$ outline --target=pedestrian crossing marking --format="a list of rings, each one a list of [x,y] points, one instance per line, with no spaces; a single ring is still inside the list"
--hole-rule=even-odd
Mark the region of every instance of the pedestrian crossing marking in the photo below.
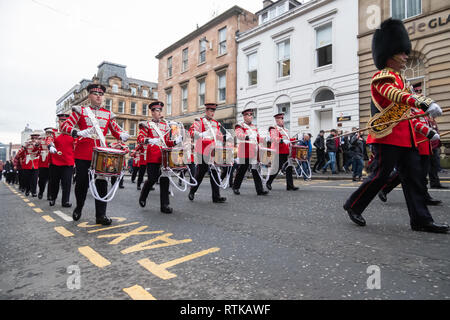
[[[27,204],[31,207],[35,207],[35,204],[31,202]]]
[[[78,251],[90,261],[91,263],[100,268],[103,268],[111,264],[111,262],[102,256],[89,246],[84,246],[86,247],[82,247],[78,248]]]
[[[46,215],[41,217],[48,222],[55,222],[55,220],[50,216]]]
[[[155,298],[147,291],[142,287],[138,285],[136,285],[128,288],[124,288],[123,291],[129,295],[133,300],[158,300]]]
[[[33,210],[38,213],[42,213],[44,211],[39,208],[34,208]]]
[[[75,235],[69,231],[65,228],[61,226],[53,228],[60,234],[65,237],[70,237]]]
[[[68,222],[72,221],[73,219],[73,218],[60,211],[54,211],[55,214],[64,220]]]

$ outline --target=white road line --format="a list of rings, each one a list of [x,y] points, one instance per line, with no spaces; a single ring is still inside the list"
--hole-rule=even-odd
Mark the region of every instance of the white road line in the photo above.
[[[73,220],[73,218],[60,211],[54,211],[55,214],[64,220],[68,222],[74,221]]]

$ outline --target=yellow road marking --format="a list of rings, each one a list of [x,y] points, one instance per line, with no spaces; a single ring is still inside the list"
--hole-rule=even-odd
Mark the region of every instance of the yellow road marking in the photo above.
[[[55,220],[50,216],[46,215],[41,217],[48,222],[54,222]]]
[[[69,231],[65,228],[61,226],[53,228],[60,234],[65,237],[70,237],[75,235]]]
[[[29,202],[31,201],[27,199],[23,199],[24,202]]]
[[[104,268],[112,263],[110,261],[106,259],[94,250],[88,246],[84,246],[86,247],[82,247],[78,248],[78,251],[88,259],[91,263],[100,268]]]
[[[136,285],[128,288],[124,288],[123,291],[129,295],[133,300],[156,300],[153,296],[142,287],[138,285]]]
[[[30,203],[27,204],[31,207],[35,207],[35,204],[30,202]]]
[[[44,211],[39,208],[34,208],[33,210],[38,213],[42,213]]]

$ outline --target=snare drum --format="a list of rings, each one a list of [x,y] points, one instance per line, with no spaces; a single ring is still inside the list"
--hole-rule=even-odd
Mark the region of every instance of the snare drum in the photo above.
[[[259,162],[264,165],[269,166],[271,165],[275,155],[275,150],[270,148],[259,147]]]
[[[123,169],[124,160],[126,152],[122,150],[115,149],[106,147],[93,147],[93,154],[91,163],[91,167],[97,175],[112,176],[120,176]]]
[[[213,150],[214,156],[214,164],[217,166],[232,166],[234,161],[234,148],[232,147],[215,147],[214,152]]]
[[[190,156],[189,152],[185,152],[183,148],[162,148],[162,168],[168,170],[166,169],[179,170],[183,170],[187,168],[187,163],[190,163]]]
[[[310,149],[306,146],[301,146],[293,145],[292,148],[291,157],[300,161],[304,161],[308,160],[308,149]]]

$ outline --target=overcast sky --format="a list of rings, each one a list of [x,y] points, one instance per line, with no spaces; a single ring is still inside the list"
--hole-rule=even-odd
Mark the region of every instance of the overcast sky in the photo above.
[[[103,60],[126,65],[128,77],[157,82],[158,63],[155,56],[161,51],[194,30],[197,24],[201,26],[213,18],[214,14],[221,14],[235,4],[253,13],[262,9],[262,0],[171,0],[165,1],[140,0],[0,0],[0,143],[20,143],[20,133],[28,123],[33,130],[55,125],[56,100],[82,79],[90,79],[97,71],[97,67]]]

